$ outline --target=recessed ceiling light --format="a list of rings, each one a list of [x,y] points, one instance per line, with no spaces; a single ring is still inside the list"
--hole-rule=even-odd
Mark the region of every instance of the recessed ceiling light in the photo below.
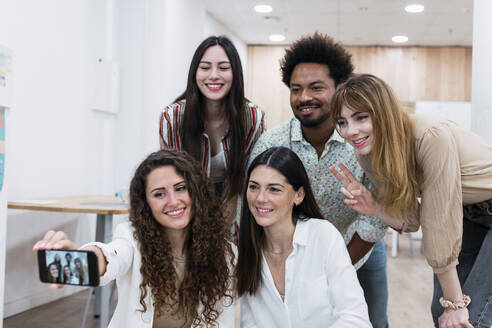
[[[285,36],[283,35],[277,34],[273,34],[269,36],[269,40],[275,42],[280,42],[285,40]]]
[[[256,5],[254,8],[255,11],[259,13],[267,13],[272,12],[273,9],[272,6],[263,4],[261,5]]]
[[[396,43],[404,43],[408,41],[408,37],[403,35],[397,35],[392,37],[392,41]]]
[[[424,6],[420,4],[410,4],[412,5],[407,5],[404,10],[410,13],[419,13],[424,11]]]

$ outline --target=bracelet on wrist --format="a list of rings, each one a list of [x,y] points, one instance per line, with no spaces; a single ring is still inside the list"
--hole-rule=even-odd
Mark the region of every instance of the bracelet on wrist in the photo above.
[[[454,302],[447,300],[442,297],[438,300],[443,308],[448,309],[456,310],[466,308],[471,302],[471,298],[467,295],[463,294],[463,299],[457,302]]]

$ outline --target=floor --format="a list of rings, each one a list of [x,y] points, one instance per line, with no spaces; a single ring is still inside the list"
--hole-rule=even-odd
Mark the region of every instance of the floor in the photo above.
[[[413,255],[410,246],[410,239],[409,234],[399,235],[399,243],[400,245],[397,257],[391,258],[391,232],[386,237],[387,249],[387,268],[389,287],[389,295],[388,314],[390,327],[401,328],[429,328],[434,327],[430,310],[430,306],[432,298],[433,284],[433,277],[432,270],[426,261],[421,251],[421,240],[414,240],[413,245]]]
[[[29,328],[33,327],[40,328],[65,328],[80,327],[82,320],[82,315],[88,295],[88,289],[81,292],[59,300],[29,310],[14,316],[4,319],[3,324],[4,328]],[[99,320],[93,317],[93,312],[94,296],[92,296],[91,305],[86,323],[86,328],[99,328]]]
[[[420,241],[415,241],[413,246],[414,250],[413,255],[410,249],[409,235],[404,234],[399,237],[400,245],[398,255],[395,259],[390,256],[391,239],[389,234],[387,240],[388,249],[389,306],[388,311],[390,327],[403,328],[417,327],[422,328],[433,327],[432,319],[430,313],[430,306],[432,291],[432,272],[420,251]],[[4,328],[26,328],[31,327],[42,328],[55,327],[59,328],[70,327],[79,327],[82,319],[82,313],[87,296],[87,290],[66,298],[41,306],[8,318],[3,321]],[[92,305],[86,328],[98,328],[99,320],[92,317]]]

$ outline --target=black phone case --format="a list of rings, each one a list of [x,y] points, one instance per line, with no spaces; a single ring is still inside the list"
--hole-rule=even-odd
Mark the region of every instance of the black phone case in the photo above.
[[[37,255],[38,259],[38,266],[39,278],[41,282],[46,283],[53,283],[66,285],[86,287],[94,287],[99,286],[99,272],[97,256],[93,251],[69,250],[39,250]],[[68,283],[61,281],[51,281],[49,278],[47,265],[45,260],[46,258],[46,253],[51,251],[59,252],[82,253],[87,253],[88,278],[89,280],[87,284]]]

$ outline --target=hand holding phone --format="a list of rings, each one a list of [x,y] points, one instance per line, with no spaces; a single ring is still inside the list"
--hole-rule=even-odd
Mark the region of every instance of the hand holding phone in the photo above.
[[[63,284],[87,286],[99,286],[99,271],[97,255],[94,252],[85,250],[76,250],[75,243],[68,239],[66,235],[63,231],[48,231],[43,238],[34,245],[33,250],[38,251],[38,257],[39,275],[41,282],[52,283],[52,289],[63,287]]]
[[[76,249],[76,245],[73,241],[69,240],[65,232],[61,231],[57,231],[49,230],[45,235],[42,240],[38,241],[33,247],[33,250],[36,251],[46,249]]]

